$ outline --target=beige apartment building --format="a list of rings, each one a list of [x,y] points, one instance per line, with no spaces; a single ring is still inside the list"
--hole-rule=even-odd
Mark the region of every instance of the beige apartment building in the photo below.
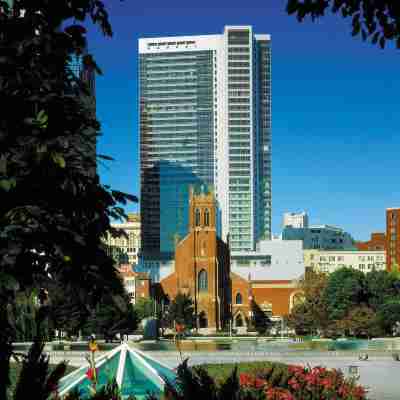
[[[321,272],[331,273],[341,268],[346,267],[356,269],[365,273],[375,270],[386,270],[386,251],[346,251],[304,250],[304,263],[306,268],[308,267]]]
[[[108,232],[105,241],[107,247],[107,251],[115,260],[117,265],[125,264],[136,265],[138,262],[138,256],[141,245],[141,223],[139,214],[133,213],[128,213],[128,220],[123,223],[116,223],[112,224],[112,227],[123,230],[126,234],[126,236],[114,237]]]

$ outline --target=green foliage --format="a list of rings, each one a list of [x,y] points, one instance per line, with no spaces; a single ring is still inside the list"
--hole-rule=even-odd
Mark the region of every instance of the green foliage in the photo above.
[[[197,367],[189,368],[186,359],[177,369],[177,378],[174,384],[169,383],[166,388],[165,397],[172,400],[184,400],[189,399],[193,400],[198,399],[218,400],[233,399],[240,399],[240,388],[236,368],[232,371],[226,381],[221,384],[217,385],[214,376],[208,372],[204,367]]]
[[[290,328],[294,329],[296,333],[301,335],[312,334],[316,334],[319,330],[326,331],[328,324],[328,313],[323,294],[326,288],[328,280],[326,274],[321,273],[310,270],[306,272],[305,276],[300,283],[300,287],[303,293],[303,300],[294,305],[289,316],[286,318],[286,322]]]
[[[289,14],[296,14],[297,18],[300,22],[304,20],[306,16],[310,16],[313,21],[325,15],[328,10],[335,14],[340,14],[345,18],[351,18],[352,36],[361,36],[363,41],[369,40],[373,45],[378,44],[383,49],[387,41],[393,41],[400,50],[400,6],[397,0],[382,1],[356,0],[288,0],[286,9]]]
[[[330,274],[327,285],[323,293],[323,300],[326,305],[329,318],[332,321],[341,320],[347,315],[351,308],[363,303],[365,299],[364,285],[365,277],[362,272],[347,268],[342,268]]]
[[[370,306],[376,311],[382,307],[386,301],[386,299],[394,297],[400,294],[400,288],[397,287],[399,280],[394,274],[389,273],[386,271],[371,271],[365,275],[366,297],[367,295],[369,307]]]
[[[166,313],[164,316],[164,322],[169,326],[173,327],[175,323],[183,325],[189,329],[195,326],[195,319],[194,312],[195,314],[194,306],[193,302],[189,295],[178,293],[176,297],[169,305]]]
[[[314,334],[320,332],[327,336],[335,337],[340,335],[369,336],[378,336],[384,334],[392,334],[393,328],[400,319],[400,308],[399,304],[400,288],[400,280],[397,275],[386,271],[372,271],[366,274],[347,268],[343,268],[327,276],[310,272],[306,275],[306,279],[301,282],[301,286],[304,293],[304,302],[296,304],[287,318],[287,324],[299,334]]]
[[[47,400],[56,390],[59,379],[65,374],[66,368],[66,363],[60,363],[53,371],[49,372],[49,367],[48,356],[43,354],[44,342],[41,341],[40,336],[36,336],[27,356],[22,363],[22,367],[14,395],[14,400],[24,400],[28,398],[33,398],[39,400]]]
[[[382,333],[379,324],[378,318],[375,312],[370,308],[366,306],[358,306],[351,309],[346,317],[338,323],[338,328],[342,330],[349,335],[360,337],[366,337],[377,336]]]
[[[98,25],[105,35],[111,36],[112,32],[103,2],[99,0],[72,1],[67,0],[47,1],[14,0],[11,11],[2,0],[0,4],[0,46],[3,50],[0,59],[0,273],[8,285],[0,284],[0,320],[2,328],[0,335],[0,399],[5,400],[8,381],[8,366],[10,355],[10,341],[16,334],[16,324],[8,317],[10,309],[15,309],[15,292],[20,291],[32,291],[62,283],[70,294],[78,294],[80,304],[85,304],[87,309],[93,309],[106,291],[122,296],[125,290],[102,243],[102,238],[110,228],[110,218],[125,218],[124,212],[120,205],[136,198],[111,189],[101,184],[96,169],[96,141],[100,131],[100,125],[90,104],[88,87],[73,74],[69,65],[72,55],[80,55],[86,41],[86,30],[80,23],[86,20]],[[89,71],[100,71],[92,56],[88,55],[84,60]],[[66,301],[77,301],[73,296],[66,297]],[[47,313],[52,305],[48,305],[42,312]],[[67,25],[73,19],[74,25]]]
[[[253,323],[254,327],[259,334],[264,335],[265,335],[267,331],[268,331],[272,324],[270,319],[254,300],[251,303],[251,308],[253,315]]]
[[[385,303],[380,306],[378,310],[377,316],[380,324],[383,330],[388,334],[392,334],[393,328],[396,324],[396,323],[400,323],[400,300],[399,296],[394,298],[388,298]]]
[[[84,328],[87,333],[95,333],[103,335],[108,340],[114,338],[116,334],[125,335],[132,333],[137,328],[138,322],[137,312],[136,311],[130,302],[127,296],[122,299],[108,294],[106,294],[92,312],[87,323]]]
[[[140,321],[146,318],[154,316],[155,304],[154,300],[151,298],[142,298],[144,297],[137,299],[136,303],[134,307],[136,311],[139,321]]]

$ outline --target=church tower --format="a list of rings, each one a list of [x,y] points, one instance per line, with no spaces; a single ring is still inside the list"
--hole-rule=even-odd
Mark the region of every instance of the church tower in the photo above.
[[[176,291],[187,294],[191,297],[195,305],[195,310],[198,328],[207,328],[213,330],[222,328],[229,317],[230,286],[229,247],[217,236],[216,223],[216,204],[213,193],[205,193],[195,194],[192,189],[190,193],[189,216],[189,234],[177,244],[175,255],[175,273]]]

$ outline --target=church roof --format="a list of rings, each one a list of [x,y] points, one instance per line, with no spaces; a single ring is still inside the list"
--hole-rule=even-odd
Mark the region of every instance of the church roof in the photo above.
[[[99,357],[95,362],[97,373],[97,391],[111,380],[115,378],[119,388],[123,397],[133,396],[139,400],[146,399],[150,393],[160,398],[164,391],[164,387],[167,381],[172,384],[176,381],[176,374],[168,367],[144,353],[136,349],[132,349],[126,344],[122,344],[109,352]],[[74,371],[60,380],[58,390],[59,396],[61,397],[77,389],[82,399],[91,397],[91,388],[92,384],[87,375],[89,366],[86,365]]]

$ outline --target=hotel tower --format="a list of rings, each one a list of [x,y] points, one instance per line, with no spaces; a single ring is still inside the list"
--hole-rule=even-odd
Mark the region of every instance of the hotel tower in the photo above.
[[[188,233],[188,213],[190,186],[196,191],[213,192],[217,203],[218,213],[218,228],[221,239],[229,241],[232,254],[239,252],[255,251],[257,241],[271,238],[271,37],[265,34],[254,34],[251,26],[226,26],[223,34],[211,35],[167,37],[139,39],[139,83],[141,210],[142,234],[142,255],[149,260],[170,259],[173,255],[176,243]]]

